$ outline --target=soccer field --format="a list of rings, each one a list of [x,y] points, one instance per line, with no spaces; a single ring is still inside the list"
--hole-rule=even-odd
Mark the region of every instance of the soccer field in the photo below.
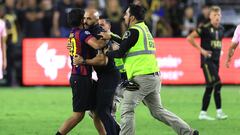
[[[68,118],[71,114],[72,109],[71,104],[71,92],[69,87],[39,87],[35,88],[31,87],[23,88],[6,88],[0,87],[0,135],[54,135],[57,130],[64,120]],[[197,120],[200,109],[204,86],[163,86],[161,92],[162,102],[165,107],[178,115],[182,118],[194,128],[198,129],[200,131],[200,135],[240,135],[240,86],[223,86],[222,90],[223,108],[224,112],[229,115],[229,119],[225,120],[205,121]],[[140,105],[135,112],[136,116],[136,135],[175,135],[175,133],[167,126],[151,117],[149,112],[144,105]],[[85,114],[85,118],[69,135],[96,135],[97,133],[89,116]],[[211,116],[215,116],[215,105],[212,97],[209,109],[209,113]],[[118,113],[118,121],[119,119],[119,111]]]

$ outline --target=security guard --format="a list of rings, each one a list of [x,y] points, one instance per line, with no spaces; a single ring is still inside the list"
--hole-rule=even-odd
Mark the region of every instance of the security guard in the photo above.
[[[196,130],[193,131],[188,124],[174,114],[163,108],[159,94],[160,86],[161,81],[160,80],[159,70],[156,59],[155,54],[155,46],[153,38],[148,28],[144,22],[145,13],[145,9],[141,6],[137,5],[130,5],[126,12],[125,17],[124,15],[125,23],[130,27],[125,33],[121,42],[119,50],[113,51],[106,54],[109,58],[124,58],[124,64],[128,79],[133,82],[139,85],[139,89],[134,91],[127,88],[123,94],[123,100],[121,106],[121,128],[120,135],[135,135],[134,114],[134,110],[139,103],[143,101],[149,109],[153,117],[160,121],[164,122],[165,124],[170,126],[180,135],[198,135],[198,131]],[[110,39],[113,37],[111,35],[106,33],[102,33],[103,39]]]

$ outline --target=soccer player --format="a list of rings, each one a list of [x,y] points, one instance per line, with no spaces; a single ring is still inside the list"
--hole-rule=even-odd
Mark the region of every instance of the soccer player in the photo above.
[[[234,52],[238,45],[240,41],[240,26],[239,24],[235,30],[234,35],[232,39],[231,46],[230,45],[229,49],[226,62],[225,65],[228,69],[229,68],[229,64],[234,53]]]
[[[214,98],[217,111],[216,119],[226,119],[228,116],[224,114],[222,110],[221,97],[221,88],[222,86],[219,74],[219,61],[221,53],[222,43],[223,34],[224,30],[223,26],[220,24],[221,18],[221,11],[220,7],[216,6],[212,6],[210,9],[210,22],[198,28],[190,34],[187,38],[188,42],[198,50],[201,54],[201,67],[203,71],[205,77],[206,83],[205,93],[204,93],[202,101],[202,108],[198,118],[201,120],[214,120],[214,118],[207,115],[207,110],[209,105],[212,92],[214,89]],[[200,46],[196,43],[194,38],[195,38],[200,36],[201,40],[201,44]]]
[[[6,42],[7,34],[5,22],[1,19],[0,20],[0,79],[4,78],[3,77],[3,71],[6,69],[7,65],[6,49]]]
[[[102,40],[98,40],[90,34],[90,32],[84,29],[83,28],[84,10],[78,9],[72,9],[68,15],[68,22],[72,27],[71,33],[70,33],[69,37],[69,41],[71,45],[70,52],[71,61],[72,66],[72,70],[70,79],[70,83],[72,90],[73,98],[72,96],[73,113],[71,117],[65,121],[56,134],[57,135],[64,135],[71,131],[84,117],[85,111],[88,110],[94,110],[94,107],[93,109],[95,103],[93,103],[95,96],[92,86],[93,86],[91,78],[92,72],[92,66],[86,65],[78,65],[74,59],[74,57],[78,56],[79,55],[83,56],[83,58],[91,58],[91,53],[95,51],[94,50],[93,48],[97,49],[101,48],[105,46],[106,42]],[[104,132],[99,132],[100,135],[105,135],[105,130],[101,130]],[[101,125],[101,122],[99,118],[98,121],[99,125]],[[101,128],[104,129],[104,127]]]

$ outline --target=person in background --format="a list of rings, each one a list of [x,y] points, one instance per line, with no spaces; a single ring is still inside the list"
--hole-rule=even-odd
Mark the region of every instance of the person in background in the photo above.
[[[73,6],[73,3],[72,5],[71,0],[59,0],[55,6],[54,8],[53,19],[53,36],[56,37],[68,37],[71,29],[67,22],[67,15],[70,11]]]
[[[197,27],[201,27],[204,23],[205,24],[210,21],[209,18],[209,6],[205,5],[202,7],[202,13],[198,16],[197,21]]]
[[[122,19],[122,9],[120,5],[118,0],[106,0],[106,7],[104,12],[103,15],[104,18],[107,18],[111,20],[111,31],[116,34],[118,35],[122,35],[122,34],[124,30],[124,26],[121,19]]]
[[[182,35],[184,37],[190,34],[196,27],[196,17],[195,19],[194,14],[193,7],[190,6],[186,8],[185,11],[183,20],[183,24]]]
[[[235,30],[232,40],[231,45],[230,45],[227,57],[225,64],[226,67],[229,68],[229,65],[231,61],[232,55],[233,57],[234,52],[238,45],[240,41],[240,25],[238,25]]]
[[[6,42],[7,34],[6,27],[5,23],[3,19],[0,19],[0,79],[3,79],[3,71],[6,70],[7,66],[7,62],[6,49]]]
[[[207,110],[209,106],[212,92],[214,89],[214,97],[216,108],[217,115],[216,116],[217,119],[227,119],[228,116],[222,111],[221,89],[222,86],[219,74],[219,67],[220,57],[222,45],[222,40],[224,33],[224,27],[220,24],[221,18],[221,11],[220,7],[216,6],[212,6],[210,9],[210,22],[200,27],[196,30],[191,33],[187,38],[188,42],[200,52],[201,56],[201,67],[203,71],[206,82],[206,85],[204,94],[202,100],[202,106],[201,111],[199,115],[199,119],[202,120],[216,120],[207,114]],[[195,38],[200,36],[201,40],[201,44],[200,46],[196,43]]]
[[[7,0],[5,4],[5,11],[4,20],[6,21],[7,37],[7,42],[6,40],[7,48],[7,65],[11,65],[12,66],[8,66],[6,70],[6,86],[21,85],[22,81],[22,77],[21,72],[22,72],[21,63],[21,48],[19,36],[19,23],[17,15],[17,11],[15,5],[16,1],[14,0]]]
[[[24,37],[29,37],[33,38],[40,37],[44,37],[44,30],[42,21],[44,16],[44,13],[38,6],[37,0],[28,0],[26,9],[23,12],[24,19],[23,22],[23,29]]]
[[[53,21],[52,23],[53,13],[53,1],[51,0],[42,0],[40,4],[40,9],[43,11],[44,15],[44,16],[42,20],[44,31],[43,29],[44,33],[44,37],[51,37],[52,35],[52,29],[53,23],[52,25]]]

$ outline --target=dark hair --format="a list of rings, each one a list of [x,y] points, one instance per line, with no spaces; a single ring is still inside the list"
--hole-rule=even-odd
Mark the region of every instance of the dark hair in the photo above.
[[[110,19],[105,18],[104,16],[100,16],[99,19],[102,19],[106,21],[106,24],[107,22],[110,26],[111,24],[112,23]]]
[[[68,23],[71,27],[76,27],[80,26],[83,22],[84,16],[85,11],[83,9],[77,8],[73,8],[75,9],[71,9],[71,10],[68,14],[68,19],[67,17]]]
[[[137,20],[144,20],[145,19],[146,9],[142,6],[134,4],[130,4],[129,7],[129,9],[130,15],[134,16]]]

